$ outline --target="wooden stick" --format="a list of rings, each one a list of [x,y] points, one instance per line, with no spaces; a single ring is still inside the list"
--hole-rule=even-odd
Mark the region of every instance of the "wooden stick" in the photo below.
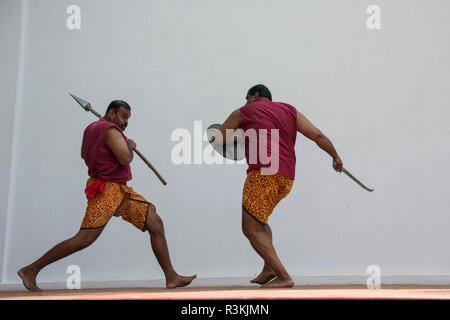
[[[168,184],[167,183],[159,173],[147,159],[136,149],[133,149],[133,150],[147,165],[157,176],[164,185]]]

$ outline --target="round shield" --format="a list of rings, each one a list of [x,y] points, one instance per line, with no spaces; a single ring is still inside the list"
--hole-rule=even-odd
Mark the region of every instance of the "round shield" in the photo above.
[[[228,142],[222,145],[214,143],[215,137],[221,126],[221,124],[213,124],[208,127],[206,131],[208,140],[213,148],[217,152],[227,159],[236,160],[241,160],[245,158],[245,142],[242,128],[235,131],[234,137],[233,141]]]

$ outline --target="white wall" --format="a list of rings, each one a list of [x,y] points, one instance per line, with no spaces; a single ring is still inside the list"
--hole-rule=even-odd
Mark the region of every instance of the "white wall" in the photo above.
[[[345,167],[376,191],[369,194],[343,175],[333,172],[329,156],[299,134],[297,145],[297,177],[291,194],[279,204],[270,220],[276,248],[287,269],[297,278],[320,275],[344,279],[367,277],[366,268],[373,263],[381,268],[382,276],[413,276],[410,281],[427,282],[433,275],[450,284],[450,261],[448,229],[450,204],[448,158],[450,79],[449,1],[296,1],[200,1],[80,1],[25,1],[23,76],[19,100],[16,95],[20,34],[20,2],[1,0],[1,35],[10,45],[1,48],[1,91],[5,104],[2,108],[1,227],[7,230],[1,249],[3,267],[2,284],[18,284],[17,269],[32,262],[56,243],[77,233],[87,204],[83,192],[88,173],[79,155],[83,128],[96,119],[74,103],[68,91],[88,100],[102,114],[110,101],[119,97],[132,105],[132,118],[126,133],[137,145],[169,183],[165,187],[137,156],[132,165],[134,188],[156,205],[164,223],[174,267],[182,274],[197,273],[200,279],[250,277],[260,270],[262,263],[241,233],[241,193],[245,175],[245,165],[174,165],[171,160],[171,133],[178,128],[193,129],[195,119],[207,124],[223,121],[232,110],[243,105],[247,89],[258,82],[269,86],[275,100],[292,103],[330,137],[342,157]],[[150,280],[164,277],[152,253],[148,236],[120,219],[114,218],[94,245],[42,270],[38,282],[65,282],[67,266],[74,264],[81,266],[83,281]],[[381,7],[382,30],[373,31],[366,29],[367,7],[373,3]],[[81,30],[66,29],[66,8],[73,3],[81,6]],[[13,176],[9,178],[11,151],[14,155]],[[16,131],[11,123],[16,111]]]
[[[0,96],[2,100],[0,123],[1,130],[0,139],[0,255],[2,259],[0,266],[0,282],[3,282],[3,273],[6,242],[7,216],[12,204],[9,200],[11,185],[10,174],[13,169],[11,161],[12,157],[14,131],[15,107],[20,101],[20,77],[18,79],[20,54],[20,34],[21,12],[21,2],[9,0],[0,3],[0,19],[2,23],[0,30],[0,60],[1,64],[0,81]]]

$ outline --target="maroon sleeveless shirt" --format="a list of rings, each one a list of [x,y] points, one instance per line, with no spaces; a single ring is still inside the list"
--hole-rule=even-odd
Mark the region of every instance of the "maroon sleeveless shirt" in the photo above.
[[[256,144],[260,149],[260,139],[268,139],[264,143],[267,150],[267,155],[277,152],[272,156],[276,156],[278,160],[278,169],[274,174],[286,176],[293,180],[295,179],[295,168],[296,164],[295,145],[297,133],[297,109],[291,105],[280,102],[274,102],[263,100],[259,100],[244,106],[240,108],[242,122],[241,126],[244,132],[253,129],[256,133]],[[247,173],[253,170],[259,170],[270,167],[272,161],[264,163],[261,162],[259,151],[254,162],[249,161],[249,143],[251,143],[247,137],[246,144],[245,153],[248,165]],[[271,145],[273,140],[270,139],[272,138],[271,130],[278,130],[278,137],[279,143],[278,150]],[[267,135],[260,135],[261,130],[266,131]]]
[[[95,179],[111,182],[125,182],[132,179],[131,170],[129,165],[124,166],[120,164],[113,154],[104,143],[106,132],[110,127],[115,127],[122,135],[126,142],[128,140],[120,128],[115,124],[103,119],[97,121],[92,123],[85,129],[83,139],[83,157],[88,168],[88,172],[89,176]]]

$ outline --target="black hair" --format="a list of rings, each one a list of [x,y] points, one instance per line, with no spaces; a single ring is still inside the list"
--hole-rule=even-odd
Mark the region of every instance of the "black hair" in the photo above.
[[[106,114],[109,110],[113,109],[116,112],[122,107],[126,109],[127,110],[131,110],[131,109],[128,103],[122,100],[113,100],[109,105],[106,111]]]
[[[259,84],[254,86],[248,90],[248,94],[249,94],[252,96],[257,92],[259,96],[260,97],[264,97],[272,101],[272,96],[270,91],[266,86],[262,84]]]

